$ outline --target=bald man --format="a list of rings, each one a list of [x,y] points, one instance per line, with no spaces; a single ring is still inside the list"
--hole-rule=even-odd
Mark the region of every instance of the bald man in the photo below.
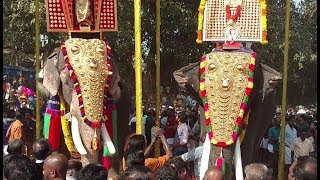
[[[68,166],[68,161],[66,156],[62,154],[55,154],[57,155],[52,155],[48,156],[44,162],[43,169],[44,180],[65,180],[66,178],[66,174]]]
[[[223,175],[222,170],[217,167],[212,167],[208,169],[205,174],[203,179],[206,180],[223,180]]]

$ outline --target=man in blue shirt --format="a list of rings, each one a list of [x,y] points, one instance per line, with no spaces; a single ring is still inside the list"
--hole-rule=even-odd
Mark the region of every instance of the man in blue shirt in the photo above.
[[[269,142],[269,143],[273,145],[273,161],[272,165],[273,171],[273,176],[276,177],[277,177],[278,171],[278,162],[279,150],[279,146],[280,128],[280,116],[276,116],[275,119],[275,123],[273,127],[269,128],[268,132]]]

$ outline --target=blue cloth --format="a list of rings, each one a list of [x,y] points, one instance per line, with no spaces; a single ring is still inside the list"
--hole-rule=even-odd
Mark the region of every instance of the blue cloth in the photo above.
[[[8,138],[6,136],[7,131],[11,124],[9,123],[4,123],[3,126],[3,135],[2,133],[3,137],[3,145],[7,145],[8,143]]]
[[[273,145],[273,151],[278,151],[279,149],[279,143],[280,131],[280,127],[272,126],[274,127],[269,128],[268,135],[270,137],[274,139],[278,139],[272,142],[268,142]]]

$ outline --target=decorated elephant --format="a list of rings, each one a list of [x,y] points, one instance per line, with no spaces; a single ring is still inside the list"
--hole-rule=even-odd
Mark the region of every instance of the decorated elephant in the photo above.
[[[44,134],[51,142],[53,146],[53,150],[58,150],[59,144],[58,142],[60,135],[58,128],[62,127],[67,147],[71,151],[77,151],[82,155],[83,163],[94,162],[98,161],[100,133],[102,132],[105,142],[111,154],[116,152],[106,127],[110,126],[109,131],[112,130],[112,112],[108,114],[108,111],[113,111],[114,102],[120,98],[120,89],[119,85],[120,77],[115,63],[110,52],[110,47],[102,41],[96,39],[88,40],[77,38],[71,38],[56,52],[49,56],[44,66],[42,73],[43,81],[39,82],[40,90],[51,96],[44,118]],[[71,134],[68,133],[67,124],[63,124],[69,119],[71,121],[72,136],[73,140],[70,141]],[[88,47],[82,44],[79,44],[76,53],[74,46],[69,41],[77,43],[89,43]],[[61,112],[66,114],[66,119],[59,122]],[[91,53],[95,53],[96,57],[89,56]],[[78,58],[71,54],[78,53]],[[67,114],[68,106],[70,113]],[[84,146],[82,144],[83,140]]]
[[[260,63],[255,54],[250,48],[244,48],[237,50],[224,50],[220,48],[215,48],[212,52],[207,54],[202,57],[200,62],[192,63],[172,73],[179,86],[187,89],[199,103],[204,111],[204,117],[201,121],[201,132],[208,132],[208,137],[211,148],[207,149],[208,152],[203,152],[203,159],[211,157],[209,161],[202,161],[205,167],[224,164],[226,168],[225,171],[226,179],[231,179],[231,174],[234,154],[236,164],[238,159],[242,160],[243,167],[255,161],[255,156],[258,151],[260,138],[265,132],[275,113],[276,108],[275,95],[278,82],[282,79],[281,74],[266,65]],[[236,144],[241,142],[241,157],[239,157],[238,151],[235,151]],[[221,162],[223,158],[225,163]],[[241,141],[237,142],[238,138]]]
[[[39,86],[45,94],[49,95],[50,99],[44,117],[43,135],[48,139],[52,146],[53,151],[58,151],[60,142],[61,132],[61,126],[64,137],[64,141],[69,151],[74,155],[76,151],[81,154],[81,160],[84,165],[91,163],[97,163],[101,147],[103,147],[103,157],[107,157],[115,153],[116,149],[112,141],[112,133],[117,127],[115,119],[117,119],[116,106],[121,94],[119,85],[120,79],[119,73],[113,58],[109,44],[103,40],[103,32],[117,31],[117,25],[116,0],[107,1],[103,0],[81,0],[73,1],[69,0],[51,1],[45,1],[46,9],[47,30],[50,32],[67,32],[69,37],[66,41],[62,42],[60,47],[52,54],[48,58],[41,73],[43,80],[39,82]],[[71,129],[68,125],[71,120]],[[104,163],[107,167],[109,162]]]

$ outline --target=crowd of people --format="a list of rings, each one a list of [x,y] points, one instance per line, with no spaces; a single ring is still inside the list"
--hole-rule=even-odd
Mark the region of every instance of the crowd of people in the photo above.
[[[124,147],[124,157],[113,156],[111,168],[107,169],[100,164],[91,164],[83,165],[79,159],[68,158],[63,154],[52,152],[48,139],[35,140],[35,122],[30,109],[24,108],[17,110],[8,108],[4,110],[3,128],[4,166],[4,178],[8,180],[65,179],[69,180],[73,179],[82,180],[118,179],[123,180],[144,179],[177,180],[200,179],[200,166],[205,133],[200,134],[200,116],[196,108],[192,108],[187,113],[171,106],[161,113],[160,127],[155,126],[156,113],[152,108],[145,112],[143,118],[143,129],[142,134],[135,134],[136,123],[134,111],[131,116],[129,122],[131,133],[127,138]],[[316,111],[307,114],[304,109],[300,108],[295,112],[287,113],[285,132],[285,161],[286,179],[316,179],[317,175],[316,144],[317,140],[316,119]],[[279,150],[280,128],[280,111],[278,110],[261,142],[261,150],[258,155],[259,161],[245,167],[244,172],[245,179],[271,179],[277,177]],[[223,171],[216,167],[211,167],[206,172],[203,179],[214,180],[225,179]],[[161,142],[160,156],[155,159],[155,145],[157,140]],[[270,168],[273,176],[270,176]]]
[[[285,165],[284,169],[287,176],[290,171],[290,166],[301,156],[309,156],[315,159],[317,158],[317,116],[316,106],[313,105],[309,107],[298,106],[295,108],[289,108],[285,117],[286,122],[285,127],[285,139],[284,143],[285,147]],[[275,116],[261,141],[260,146],[260,150],[258,155],[260,162],[265,164],[272,169],[274,178],[278,173],[279,149],[280,140],[281,120],[281,108],[277,108],[277,111]]]
[[[204,139],[206,134],[201,132],[200,123],[200,114],[197,103],[189,96],[184,94],[172,95],[168,99],[162,98],[162,104],[160,122],[160,127],[156,127],[156,113],[154,108],[145,108],[142,121],[142,134],[136,134],[136,116],[134,110],[128,119],[130,130],[130,134],[127,138],[123,148],[124,154],[122,158],[117,155],[111,156],[111,167],[107,168],[100,164],[82,164],[80,160],[75,158],[64,152],[52,152],[51,146],[48,140],[44,138],[36,140],[35,133],[36,126],[35,111],[33,106],[34,96],[33,91],[17,81],[11,82],[7,79],[3,86],[4,93],[3,126],[3,156],[4,160],[3,177],[8,180],[36,180],[43,179],[90,180],[110,179],[128,180],[141,179],[177,180],[200,179],[200,170]],[[285,134],[285,179],[316,179],[317,155],[317,116],[316,105],[307,106],[287,107]],[[275,178],[277,174],[279,157],[280,125],[281,108],[277,107],[275,118],[270,121],[270,126],[261,139],[260,151],[257,155],[257,161],[244,168],[244,178],[249,180]],[[206,172],[203,179],[214,180],[227,179],[222,170],[216,167],[210,167]],[[155,150],[157,142],[160,142],[160,152]],[[169,90],[164,91],[169,94]]]

